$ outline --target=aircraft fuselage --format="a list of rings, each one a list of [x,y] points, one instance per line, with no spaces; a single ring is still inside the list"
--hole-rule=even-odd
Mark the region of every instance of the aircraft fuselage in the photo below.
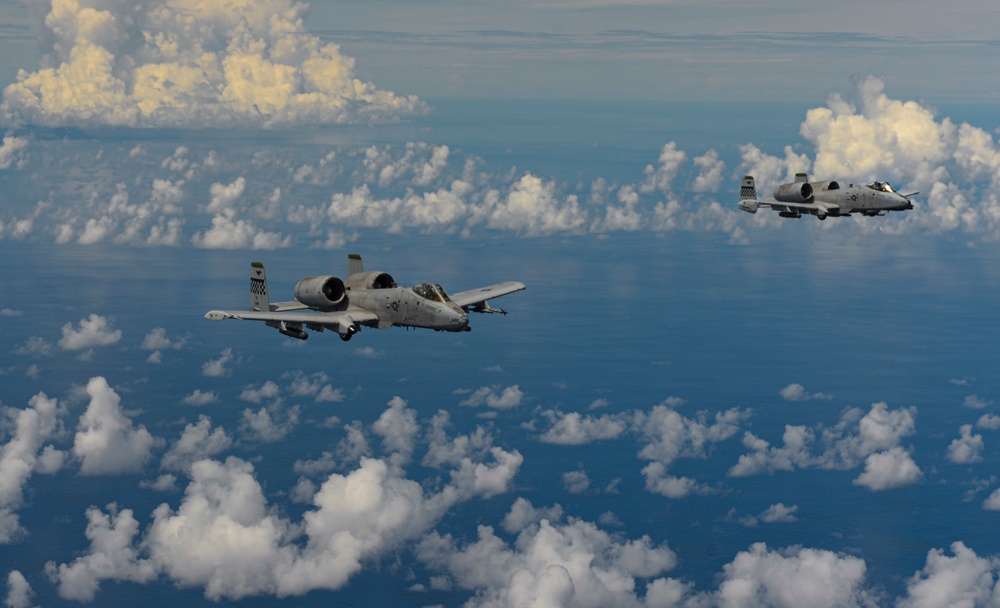
[[[824,203],[835,207],[829,209],[829,215],[844,215],[855,212],[870,215],[875,215],[879,212],[890,211],[901,211],[913,208],[912,203],[905,197],[893,191],[882,191],[873,189],[867,186],[855,186],[853,184],[845,188],[826,190],[814,190],[814,199],[816,203]]]
[[[378,326],[383,328],[391,325],[426,328],[442,331],[468,331],[468,314],[445,297],[440,299],[432,289],[430,298],[419,294],[414,290],[428,284],[422,284],[415,287],[400,287],[377,289],[349,290],[347,294],[351,307],[370,311],[379,316]],[[433,285],[438,289],[440,294],[444,293],[439,286]]]

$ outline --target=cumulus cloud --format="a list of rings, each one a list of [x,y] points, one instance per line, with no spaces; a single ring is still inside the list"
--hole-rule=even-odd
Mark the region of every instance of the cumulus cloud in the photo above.
[[[23,151],[27,148],[29,141],[26,137],[20,137],[9,133],[3,137],[2,144],[0,144],[0,169],[6,169],[19,162],[23,155]]]
[[[9,608],[32,608],[35,594],[30,585],[21,572],[17,570],[13,570],[8,574],[7,585],[7,595],[5,599],[5,605]]]
[[[219,428],[213,431],[207,417],[188,427],[163,460],[188,469],[191,480],[178,507],[162,504],[153,512],[152,521],[141,535],[131,511],[109,507],[107,516],[97,508],[88,510],[90,549],[68,564],[49,563],[46,568],[62,597],[87,601],[94,598],[102,580],[144,582],[163,575],[181,587],[200,586],[209,599],[238,599],[255,595],[292,596],[318,589],[339,589],[362,568],[363,563],[395,550],[427,533],[454,504],[507,491],[523,460],[520,454],[495,447],[479,450],[470,449],[438,463],[450,472],[450,480],[433,490],[405,477],[402,466],[363,455],[354,468],[342,473],[328,473],[318,488],[308,480],[303,491],[296,486],[295,495],[310,504],[300,521],[287,518],[267,500],[250,463],[232,456],[224,461],[190,459],[216,451],[228,443]],[[409,450],[422,434],[405,420],[410,412],[401,399],[390,404],[385,417],[371,426],[386,439],[385,446],[391,455]],[[295,466],[301,472],[321,473],[334,464],[319,461]],[[446,419],[440,419],[440,428],[447,426]]]
[[[290,394],[297,397],[311,397],[317,402],[339,402],[344,400],[345,396],[342,390],[334,388],[329,382],[329,376],[323,372],[318,372],[308,375],[301,371],[286,372],[282,377],[292,379],[288,390]]]
[[[946,555],[944,550],[934,549],[928,552],[924,568],[913,575],[907,583],[907,595],[896,604],[900,608],[930,608],[940,606],[986,606],[995,601],[998,590],[995,583],[1000,565],[997,560],[980,557],[961,541],[953,543],[950,547],[952,555]]]
[[[671,407],[661,404],[653,408],[648,414],[641,412],[636,414],[635,426],[639,429],[644,445],[639,452],[639,458],[653,461],[641,470],[646,480],[647,490],[671,498],[681,498],[693,492],[705,492],[709,490],[692,479],[667,475],[668,468],[679,458],[705,458],[715,443],[724,441],[737,433],[742,422],[749,417],[751,411],[735,408],[717,413],[711,422],[703,412],[695,418],[685,417]]]
[[[642,446],[638,454],[640,459],[652,461],[642,469],[648,491],[672,498],[680,498],[693,493],[707,493],[710,488],[690,478],[667,475],[669,468],[678,458],[705,458],[714,444],[730,438],[738,431],[741,423],[750,416],[750,411],[736,408],[717,413],[711,421],[704,412],[691,419],[682,415],[669,405],[660,403],[648,412],[632,411],[596,416],[572,412],[566,413],[556,410],[546,410],[541,413],[549,422],[549,428],[538,437],[543,442],[561,445],[580,445],[597,441],[617,439],[630,431],[638,436]],[[671,403],[678,404],[678,400],[670,399]]]
[[[965,397],[964,402],[965,407],[973,409],[983,409],[993,404],[993,400],[986,399],[974,394]]]
[[[138,533],[139,525],[131,509],[118,509],[117,505],[111,503],[106,514],[96,507],[89,508],[86,513],[88,522],[85,535],[90,542],[90,552],[71,563],[58,565],[49,561],[44,568],[50,578],[59,582],[59,594],[64,598],[84,602],[92,602],[98,590],[100,580],[107,579],[144,583],[155,579],[157,575],[155,567],[150,561],[138,558],[137,551],[133,546],[133,540]]]
[[[982,460],[981,452],[984,446],[982,435],[977,434],[972,435],[972,424],[961,425],[959,430],[960,437],[952,441],[949,446],[947,454],[947,458],[952,462],[958,464],[964,464],[976,462]]]
[[[768,524],[775,523],[793,523],[799,520],[795,514],[798,510],[798,505],[787,506],[780,502],[770,506],[758,515],[740,518],[740,523],[747,527],[755,527],[762,523]]]
[[[620,437],[629,427],[632,418],[627,414],[608,414],[600,416],[584,415],[577,412],[564,413],[557,410],[548,410],[542,413],[549,421],[551,426],[546,432],[540,435],[539,439],[544,442],[562,445],[580,445],[597,441],[614,439]]]
[[[256,411],[248,408],[242,411],[239,429],[243,437],[249,441],[271,443],[282,440],[295,429],[299,422],[300,406],[285,407],[278,401]]]
[[[884,490],[912,484],[922,477],[922,473],[908,452],[897,446],[885,451],[870,454],[865,460],[865,468],[863,473],[854,480],[854,484],[864,486],[874,491]]]
[[[148,5],[127,5],[88,0],[54,0],[45,19],[46,60],[38,71],[20,70],[15,81],[4,89],[0,115],[5,122],[50,126],[97,125],[144,127],[265,127],[325,124],[387,118],[424,109],[422,102],[414,97],[401,97],[355,78],[353,59],[343,54],[337,44],[324,43],[306,30],[303,19],[306,6],[289,0],[239,1],[222,4],[176,0]]]
[[[214,392],[210,391],[206,392],[196,389],[184,397],[182,401],[187,405],[200,406],[208,405],[214,403],[218,400],[218,395]]]
[[[488,227],[495,229],[518,231],[530,236],[556,233],[579,232],[587,222],[587,212],[581,208],[575,195],[568,195],[564,201],[559,200],[555,182],[545,181],[531,174],[526,174],[512,186],[505,196],[495,191],[487,194],[482,213]]]
[[[80,320],[76,328],[70,323],[65,324],[62,328],[63,337],[58,344],[61,349],[72,351],[87,349],[99,346],[106,346],[118,342],[122,336],[121,330],[113,329],[113,320],[96,314],[91,314],[88,318]]]
[[[641,605],[643,598],[637,580],[650,580],[675,567],[677,555],[664,544],[656,546],[647,535],[635,540],[621,539],[600,529],[592,523],[576,519],[563,523],[543,519],[537,522],[529,518],[516,518],[524,527],[518,531],[517,541],[509,545],[496,535],[492,527],[480,525],[476,542],[463,545],[450,536],[432,532],[418,544],[417,557],[430,567],[447,575],[456,587],[477,591],[469,605],[483,606],[546,605],[577,606],[622,606]],[[661,587],[646,587],[646,600],[662,591]],[[660,585],[680,585],[669,578],[654,578]],[[531,509],[531,505],[521,503],[519,509]]]
[[[738,477],[792,470],[798,468],[814,468],[847,470],[865,464],[865,470],[855,483],[877,491],[915,482],[923,475],[908,452],[899,445],[902,438],[915,433],[915,408],[890,409],[886,403],[875,403],[864,416],[857,407],[845,411],[837,425],[826,429],[821,425],[815,428],[798,425],[786,425],[781,446],[774,446],[750,432],[744,435],[743,443],[751,451],[742,455],[727,474]]]
[[[226,366],[235,359],[231,348],[227,348],[222,351],[220,358],[207,361],[202,365],[202,372],[204,376],[211,377],[222,377],[227,375],[231,372]]]
[[[573,494],[578,494],[582,493],[588,489],[590,485],[590,481],[588,476],[585,471],[581,470],[564,472],[562,478],[563,486],[568,493]]]
[[[182,434],[164,455],[161,461],[161,467],[170,470],[187,470],[196,461],[214,456],[228,449],[232,444],[232,440],[221,427],[212,428],[211,420],[207,416],[201,415],[197,423],[186,425]]]
[[[518,385],[504,387],[501,391],[499,386],[481,387],[475,391],[468,397],[460,402],[461,406],[477,407],[485,405],[491,408],[504,410],[516,408],[521,405],[524,396]]]
[[[820,392],[809,394],[801,384],[793,383],[781,389],[779,393],[784,400],[789,401],[829,400],[834,398],[830,395]]]
[[[61,417],[65,412],[55,399],[50,399],[43,392],[32,397],[26,409],[4,408],[3,413],[9,432],[10,439],[0,449],[0,544],[9,543],[22,532],[16,510],[23,506],[24,487],[33,472],[54,473],[61,467],[65,455],[50,445],[44,446],[46,442],[61,429]]]
[[[94,377],[87,383],[86,392],[91,397],[87,409],[80,418],[72,449],[73,455],[81,461],[81,475],[116,475],[140,470],[151,457],[151,450],[159,442],[143,425],[136,426],[120,407],[120,398],[103,377]]]
[[[751,606],[767,606],[775,608],[802,608],[836,606],[864,606],[873,604],[873,599],[863,588],[867,568],[865,562],[857,557],[840,555],[830,551],[805,548],[795,548],[778,551],[771,550],[763,543],[756,543],[747,551],[740,552],[735,559],[724,567],[724,577],[715,598],[717,605],[724,607]]]
[[[211,200],[205,208],[206,212],[214,214],[210,229],[193,234],[191,241],[195,247],[210,249],[247,249],[270,250],[288,247],[292,241],[291,237],[280,233],[259,228],[253,220],[241,218],[242,206],[238,204],[246,189],[246,179],[241,176],[229,184],[215,183],[210,187]]]
[[[170,349],[178,350],[183,347],[187,340],[187,337],[176,339],[172,339],[167,336],[165,328],[158,327],[149,331],[144,338],[140,346],[144,350],[156,351]]]
[[[43,357],[52,356],[54,352],[54,346],[42,337],[38,336],[32,336],[27,339],[25,343],[17,348],[14,352],[19,355],[38,357]]]
[[[985,414],[979,418],[976,423],[976,427],[978,428],[990,430],[996,430],[1000,429],[1000,416],[992,414]]]

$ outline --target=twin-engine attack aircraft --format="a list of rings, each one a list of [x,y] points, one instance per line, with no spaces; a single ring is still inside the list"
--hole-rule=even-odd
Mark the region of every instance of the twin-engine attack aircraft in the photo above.
[[[437,283],[421,283],[412,287],[399,287],[391,275],[380,271],[364,272],[361,255],[350,254],[346,282],[334,276],[318,276],[303,278],[294,288],[294,301],[270,303],[264,265],[256,261],[251,265],[249,310],[212,310],[204,315],[209,320],[235,319],[264,321],[267,326],[275,328],[284,335],[303,340],[309,338],[306,329],[322,332],[328,328],[339,333],[342,340],[347,341],[364,326],[383,329],[396,325],[454,332],[470,331],[467,312],[508,314],[506,310],[490,308],[488,300],[525,289],[524,283],[511,281],[449,295]]]
[[[741,186],[739,208],[750,213],[756,213],[759,207],[769,207],[779,211],[779,216],[787,218],[799,218],[803,214],[814,215],[824,221],[827,216],[842,217],[857,213],[867,216],[884,216],[886,211],[908,210],[914,208],[909,199],[919,191],[898,192],[887,182],[872,182],[862,186],[850,184],[845,187],[836,181],[810,182],[806,173],[797,173],[794,182],[781,185],[775,190],[773,199],[758,200],[753,176],[744,176]]]

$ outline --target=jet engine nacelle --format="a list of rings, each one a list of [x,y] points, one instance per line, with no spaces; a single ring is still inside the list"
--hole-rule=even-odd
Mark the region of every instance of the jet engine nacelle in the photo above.
[[[797,182],[782,185],[774,192],[774,197],[778,202],[801,203],[810,202],[813,197],[813,187],[807,182]]]
[[[759,206],[759,202],[754,200],[741,200],[739,203],[739,208],[744,211],[754,214],[758,211]]]
[[[831,181],[816,182],[812,182],[811,185],[814,192],[824,192],[836,190],[840,190],[840,186],[837,181],[829,180]]]
[[[319,276],[315,277],[308,277],[298,282],[294,290],[294,296],[297,301],[312,308],[321,309],[334,309],[346,301],[346,290],[344,282],[339,278],[332,276]]]
[[[380,271],[370,271],[372,272],[358,273],[350,276],[347,281],[346,285],[348,290],[361,290],[382,289],[395,288],[397,285],[392,276],[387,273]]]

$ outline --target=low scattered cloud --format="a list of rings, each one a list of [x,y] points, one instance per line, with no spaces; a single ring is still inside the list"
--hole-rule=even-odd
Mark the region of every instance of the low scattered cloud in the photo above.
[[[219,398],[215,392],[211,391],[206,392],[196,388],[192,393],[190,393],[183,398],[182,402],[187,405],[200,406],[208,405],[217,402]]]
[[[24,151],[28,146],[29,142],[28,138],[14,135],[8,132],[4,137],[0,146],[0,170],[9,169],[12,165],[16,166],[22,162]]]
[[[647,535],[635,540],[621,539],[586,521],[573,519],[566,523],[509,515],[510,531],[518,533],[516,542],[509,544],[495,534],[491,526],[479,526],[477,540],[464,544],[450,536],[431,531],[417,546],[417,557],[429,567],[445,575],[454,586],[476,592],[476,605],[574,605],[578,598],[587,598],[588,605],[617,606],[638,604],[643,600],[637,579],[651,582],[645,593],[647,601],[660,594],[665,586],[685,588],[683,584],[656,577],[676,567],[677,557],[666,544],[656,545]],[[534,510],[530,503],[516,505],[518,511]],[[514,530],[514,521],[524,527]]]
[[[220,358],[207,361],[202,365],[202,372],[205,377],[221,377],[229,375],[230,371],[227,366],[230,363],[235,359],[231,348],[227,348],[222,351]]]
[[[0,544],[7,544],[24,534],[16,511],[24,505],[24,490],[28,480],[36,472],[52,474],[61,468],[65,459],[65,454],[46,443],[61,431],[61,419],[65,412],[56,399],[49,398],[43,393],[39,393],[30,399],[28,406],[24,409],[3,408],[4,425],[9,439],[0,449]]]
[[[118,342],[122,336],[122,331],[113,327],[113,319],[92,313],[88,318],[80,320],[76,328],[70,322],[61,327],[63,336],[57,345],[64,350],[73,351],[83,350],[95,347],[111,345]]]
[[[669,468],[679,458],[706,458],[714,444],[729,439],[739,430],[741,423],[749,417],[751,411],[734,408],[716,414],[712,420],[703,412],[692,418],[685,417],[669,405],[659,404],[647,412],[639,410],[597,416],[575,412],[564,413],[558,410],[545,410],[540,413],[548,420],[549,428],[538,437],[542,442],[560,445],[581,445],[593,442],[618,439],[628,433],[634,433],[641,445],[638,454],[639,459],[650,461],[641,471],[646,480],[646,490],[670,498],[682,498],[693,493],[708,493],[712,489],[691,478],[668,475]],[[670,399],[670,403],[679,404],[683,400]]]
[[[143,583],[163,576],[180,586],[200,586],[210,600],[237,599],[258,595],[299,596],[317,589],[340,589],[369,561],[420,539],[456,504],[478,498],[488,498],[507,491],[523,460],[519,454],[494,446],[485,451],[467,450],[450,463],[440,462],[449,473],[449,481],[432,490],[404,476],[409,456],[388,461],[364,456],[345,473],[328,472],[320,485],[307,492],[309,506],[299,520],[287,518],[269,504],[252,464],[232,456],[223,461],[206,458],[191,460],[224,449],[228,442],[220,429],[212,429],[206,417],[187,427],[164,459],[164,466],[185,468],[191,479],[177,508],[164,503],[154,510],[151,522],[142,531],[131,510],[112,506],[87,510],[89,549],[69,563],[50,562],[45,569],[65,599],[93,601],[103,580]],[[402,400],[393,400],[371,431],[383,436],[387,457],[411,453],[422,434],[409,426],[414,414]],[[439,420],[439,427],[447,427],[446,420]]]
[[[874,605],[874,598],[863,587],[867,570],[865,562],[860,558],[817,549],[793,548],[782,550],[771,550],[763,543],[755,543],[750,549],[739,553],[734,560],[725,566],[723,578],[713,598],[715,604],[722,606],[759,606],[784,607],[859,606]]]
[[[760,524],[787,523],[793,523],[799,520],[796,515],[799,506],[795,505],[787,506],[780,502],[770,506],[758,515],[739,518],[740,523],[747,527],[756,527]]]
[[[194,462],[215,456],[228,449],[233,444],[232,440],[221,427],[213,428],[210,418],[204,415],[200,415],[197,423],[187,424],[181,435],[170,447],[161,460],[161,468],[169,470],[188,471]]]
[[[952,441],[947,452],[947,458],[952,462],[958,464],[965,464],[977,462],[983,460],[981,454],[984,446],[984,442],[982,436],[978,434],[972,434],[972,424],[961,425],[959,430],[960,437]]]
[[[993,400],[986,399],[974,394],[972,394],[965,397],[964,402],[965,407],[973,409],[985,409],[993,404]]]
[[[820,392],[809,394],[801,384],[793,383],[781,389],[779,393],[781,397],[787,401],[833,400],[833,396]]]
[[[900,445],[901,440],[915,432],[915,408],[890,409],[886,403],[875,403],[865,415],[856,407],[844,412],[838,424],[829,428],[821,426],[814,428],[798,425],[786,425],[781,446],[774,446],[750,432],[745,433],[743,443],[749,449],[728,472],[729,476],[740,477],[809,468],[848,470],[864,464],[865,470],[854,482],[874,490],[883,490],[913,483],[922,478],[922,473],[907,450]]]
[[[481,387],[460,402],[460,406],[477,407],[484,405],[493,409],[504,410],[516,408],[520,406],[524,398],[524,396],[518,385],[501,388],[499,386]]]
[[[556,410],[548,410],[542,413],[549,420],[550,428],[538,437],[542,442],[563,445],[580,445],[598,441],[616,439],[625,433],[631,423],[631,417],[627,414],[608,414],[599,416],[585,415],[578,412],[570,412],[566,413]]]
[[[988,605],[995,597],[994,582],[1000,572],[996,559],[980,557],[962,542],[951,543],[950,548],[952,555],[948,556],[944,550],[934,549],[928,552],[924,568],[914,574],[907,582],[907,595],[896,604],[901,608],[921,608],[933,606],[957,606],[962,605],[975,606]]]

